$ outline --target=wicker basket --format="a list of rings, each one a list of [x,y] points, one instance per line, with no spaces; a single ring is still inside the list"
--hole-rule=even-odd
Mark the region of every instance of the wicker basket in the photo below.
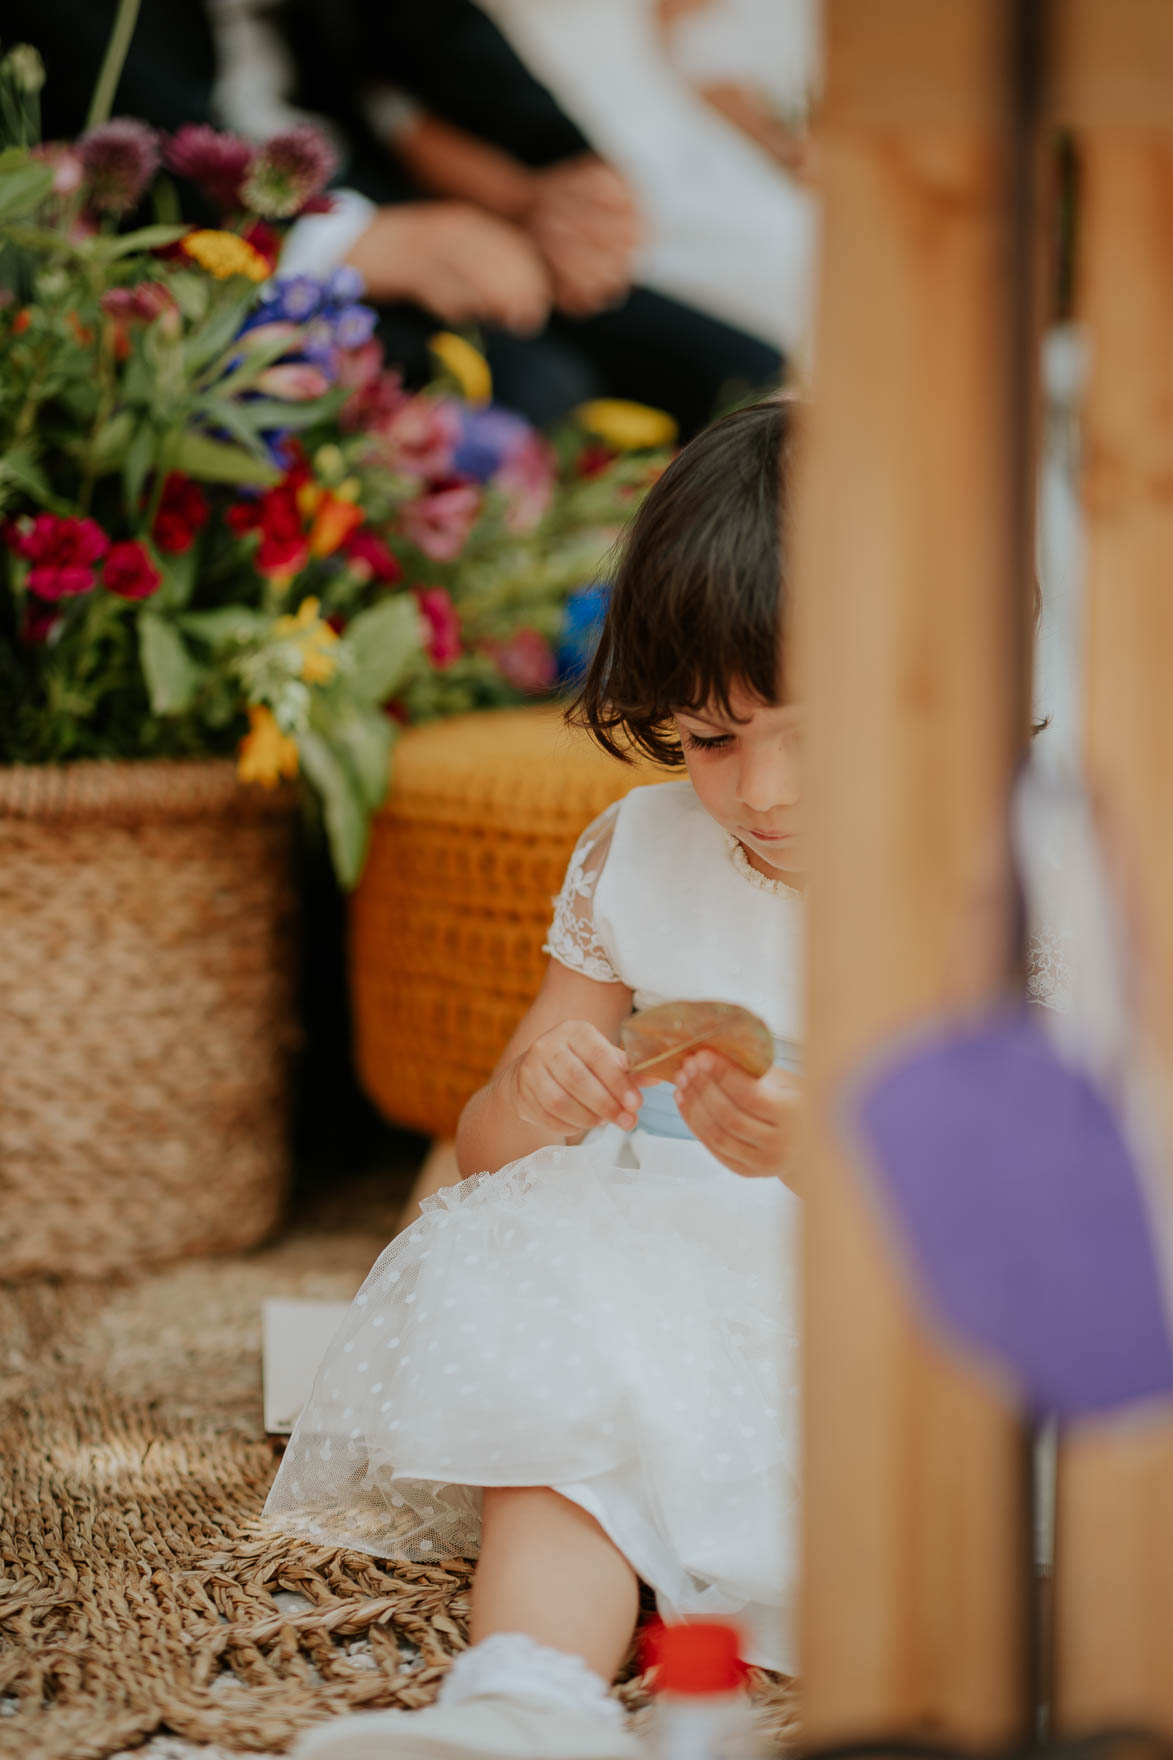
[[[240,787],[228,762],[143,762],[0,768],[0,959],[4,1000],[0,1013],[0,1274],[102,1274],[183,1256],[239,1249],[262,1239],[278,1219],[289,1168],[287,1104],[295,957],[290,798]]]
[[[390,1120],[439,1137],[452,1136],[464,1101],[486,1078],[541,982],[552,903],[576,839],[592,818],[633,786],[663,778],[647,764],[624,765],[606,756],[584,736],[567,731],[556,709],[529,708],[455,718],[410,731],[397,745],[391,795],[375,821],[369,857],[351,907],[351,983],[360,1079]]]

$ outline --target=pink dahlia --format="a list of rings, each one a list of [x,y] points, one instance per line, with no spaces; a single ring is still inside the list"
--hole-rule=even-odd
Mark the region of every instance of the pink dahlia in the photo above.
[[[336,151],[322,132],[309,123],[302,123],[273,137],[261,147],[250,165],[241,187],[241,199],[250,211],[268,219],[288,218],[297,214],[320,194],[337,168],[338,158]]]
[[[242,206],[241,188],[255,156],[255,148],[241,137],[201,124],[185,124],[166,142],[163,152],[164,162],[169,169],[191,182],[225,213],[237,210]]]
[[[505,642],[492,645],[489,651],[503,677],[517,689],[530,694],[542,694],[553,687],[557,674],[557,664],[550,643],[534,628],[522,628]]]
[[[480,512],[482,490],[475,484],[457,482],[438,485],[429,492],[406,504],[400,511],[400,525],[405,536],[433,561],[450,562],[459,556]]]
[[[459,419],[451,405],[424,394],[404,396],[391,388],[388,393],[389,411],[380,419],[369,424],[380,464],[393,473],[433,481],[445,478],[451,470],[453,454],[460,434]]]
[[[514,534],[527,534],[536,527],[552,502],[557,472],[557,459],[551,444],[536,432],[531,432],[506,460],[493,479],[494,485],[504,493],[508,501],[507,528]]]
[[[132,118],[116,118],[85,134],[78,143],[85,175],[88,205],[95,211],[117,217],[127,213],[137,206],[159,166],[159,151],[155,132],[144,124]]]
[[[9,545],[31,563],[26,582],[29,592],[43,600],[52,602],[89,593],[95,584],[94,566],[109,550],[109,539],[95,521],[42,513],[30,522],[20,522],[7,531]]]

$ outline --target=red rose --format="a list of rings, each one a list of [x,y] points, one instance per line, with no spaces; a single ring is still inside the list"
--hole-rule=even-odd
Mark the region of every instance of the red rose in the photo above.
[[[242,536],[254,531],[261,532],[261,542],[256,557],[256,566],[263,574],[286,575],[297,571],[309,557],[309,550],[294,483],[301,475],[296,466],[288,478],[253,501],[242,502],[229,509],[226,518],[231,530]]]
[[[448,591],[442,587],[430,587],[416,590],[417,603],[425,621],[427,651],[434,665],[442,670],[458,658],[462,650],[461,628],[458,614]]]
[[[402,578],[403,568],[399,560],[379,537],[366,526],[352,533],[343,547],[343,553],[351,564],[368,579],[372,578],[384,585],[392,585]]]
[[[93,520],[63,517],[43,512],[30,522],[21,521],[8,528],[7,542],[31,564],[26,584],[30,592],[49,602],[88,593],[95,585],[93,565],[109,550],[109,539]]]
[[[171,473],[166,479],[157,516],[152,529],[152,536],[157,547],[164,552],[176,554],[188,551],[209,517],[209,504],[200,486],[180,473]]]
[[[590,478],[600,474],[609,467],[617,455],[611,449],[598,442],[588,442],[580,451],[575,462],[575,468],[578,475],[584,478]]]
[[[161,576],[142,543],[135,541],[127,541],[112,545],[105,561],[103,571],[103,582],[107,590],[127,600],[143,600],[153,595],[160,585]]]

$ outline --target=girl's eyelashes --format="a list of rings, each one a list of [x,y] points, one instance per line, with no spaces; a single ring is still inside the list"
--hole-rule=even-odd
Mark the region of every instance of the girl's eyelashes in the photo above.
[[[699,736],[687,730],[682,730],[684,743],[688,749],[710,751],[721,749],[732,744],[733,736],[728,734],[709,737]]]

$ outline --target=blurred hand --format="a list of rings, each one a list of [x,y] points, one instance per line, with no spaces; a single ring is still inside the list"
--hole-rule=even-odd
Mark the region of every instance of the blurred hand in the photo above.
[[[531,175],[532,200],[527,217],[528,232],[544,258],[553,281],[554,300],[559,309],[572,316],[586,316],[621,299],[631,285],[634,257],[642,237],[642,224],[632,191],[622,177],[610,166],[591,154],[560,163]]]
[[[548,318],[552,296],[551,277],[536,247],[519,228],[460,201],[410,203],[381,208],[345,259],[363,275],[370,298],[384,303],[403,299],[424,307],[447,325],[486,321],[526,335],[540,332]]]
[[[778,1067],[755,1079],[717,1052],[702,1050],[689,1059],[678,1074],[675,1086],[676,1102],[687,1125],[710,1152],[734,1172],[749,1177],[787,1177],[793,1154],[801,1088],[796,1078]]]
[[[625,1054],[592,1024],[583,1020],[568,1020],[560,1023],[535,1040],[509,1071],[514,1109],[524,1122],[561,1136],[580,1133],[602,1122],[617,1122],[625,1129],[633,1129],[640,1104],[640,1095],[629,1074]]]

